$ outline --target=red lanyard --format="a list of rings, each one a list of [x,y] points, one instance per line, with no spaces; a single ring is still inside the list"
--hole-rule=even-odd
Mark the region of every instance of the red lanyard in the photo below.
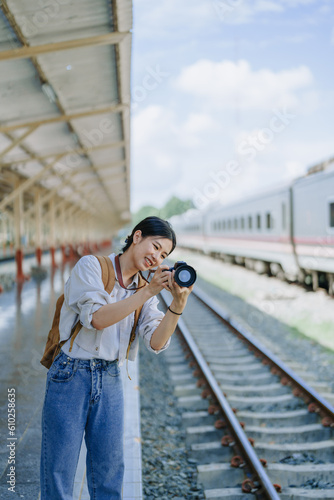
[[[126,288],[123,281],[120,264],[119,257],[121,254],[115,256],[115,263],[117,278],[121,287],[126,290],[138,290],[146,286],[146,283],[149,283],[140,272],[139,270],[139,272],[141,276],[146,282],[145,284],[141,286],[136,288]]]

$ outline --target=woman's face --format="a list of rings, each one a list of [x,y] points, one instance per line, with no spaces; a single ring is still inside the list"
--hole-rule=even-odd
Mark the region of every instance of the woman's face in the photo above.
[[[148,270],[159,266],[172,250],[172,241],[167,238],[156,236],[152,236],[142,237],[141,231],[137,231],[134,235],[133,239],[134,247],[134,252],[136,264],[139,270]]]

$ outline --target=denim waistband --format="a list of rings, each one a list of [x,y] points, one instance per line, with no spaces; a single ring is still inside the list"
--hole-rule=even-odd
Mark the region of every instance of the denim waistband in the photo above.
[[[77,358],[72,358],[62,351],[60,351],[60,353],[57,359],[65,361],[65,360],[70,363],[73,362],[79,369],[80,367],[85,368],[83,367],[89,368],[94,367],[95,369],[100,367],[102,368],[106,368],[111,365],[114,364],[118,363],[118,359],[113,360],[111,361],[98,358],[86,359],[88,360]]]

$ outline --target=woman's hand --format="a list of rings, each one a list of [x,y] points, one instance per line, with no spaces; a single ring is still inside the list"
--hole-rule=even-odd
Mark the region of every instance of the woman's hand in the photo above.
[[[161,292],[162,289],[166,288],[166,285],[168,282],[169,275],[172,273],[168,272],[164,272],[170,267],[167,265],[160,265],[156,270],[147,288],[150,292],[152,296],[157,294]]]
[[[175,270],[171,271],[173,272],[164,273],[167,277],[167,282],[164,282],[163,287],[172,294],[173,298],[172,305],[176,307],[176,312],[182,312],[186,304],[189,295],[193,289],[194,285],[192,285],[189,287],[182,287],[175,282],[174,278]]]

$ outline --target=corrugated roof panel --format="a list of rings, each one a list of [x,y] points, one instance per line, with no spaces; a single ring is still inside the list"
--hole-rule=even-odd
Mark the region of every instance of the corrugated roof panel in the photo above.
[[[30,45],[38,45],[44,42],[53,43],[60,41],[76,39],[111,32],[111,2],[104,0],[54,0],[49,2],[38,0],[8,0],[8,5],[22,29],[23,34],[27,39]]]
[[[119,141],[123,140],[122,133],[120,113],[103,113],[88,117],[72,120],[72,124],[81,140],[87,147],[92,146],[92,147]]]
[[[116,162],[123,161],[124,159],[124,149],[122,148],[112,148],[108,149],[99,151],[92,152],[91,151],[90,156],[95,165],[99,166],[100,165],[110,164],[112,167],[112,164]]]
[[[28,119],[32,121],[42,116],[58,114],[58,110],[55,104],[51,103],[42,91],[40,81],[35,69],[28,60],[20,60],[16,61],[5,61],[1,62],[0,73],[0,114],[1,122],[8,122]]]
[[[91,41],[91,37],[110,35],[115,26],[120,32],[130,32],[132,25],[132,2],[127,0],[113,2],[104,0],[56,0],[50,3],[39,0],[7,0],[8,9],[3,5],[0,20],[0,53],[16,46],[36,47],[35,56],[21,59],[0,60],[0,126],[36,122],[39,127],[15,146],[11,142],[23,136],[29,129],[23,128],[0,134],[0,164],[8,166],[12,163],[12,171],[20,172],[24,177],[29,177],[54,160],[52,155],[67,154],[37,184],[50,189],[60,185],[60,179],[68,179],[72,173],[71,184],[77,183],[77,188],[61,185],[60,193],[70,199],[77,200],[76,190],[80,189],[85,196],[89,197],[89,190],[93,189],[95,198],[113,210],[114,221],[123,219],[122,212],[129,210],[129,163],[130,159],[129,138],[129,114],[123,111],[97,112],[117,105],[130,103],[131,34],[120,42],[109,36],[103,38],[104,45],[96,45],[100,40]],[[52,43],[71,41],[81,40],[94,45],[70,49],[53,51],[45,55],[40,55],[40,47]],[[64,115],[75,115],[89,112],[89,116],[75,117],[50,125],[43,122],[51,118],[62,121]],[[23,162],[28,155],[42,156],[40,161]],[[8,147],[12,149],[1,158],[1,152]],[[116,143],[118,147],[104,148],[102,146]],[[112,5],[118,9],[113,20]],[[3,197],[6,192],[5,187],[1,192]]]

